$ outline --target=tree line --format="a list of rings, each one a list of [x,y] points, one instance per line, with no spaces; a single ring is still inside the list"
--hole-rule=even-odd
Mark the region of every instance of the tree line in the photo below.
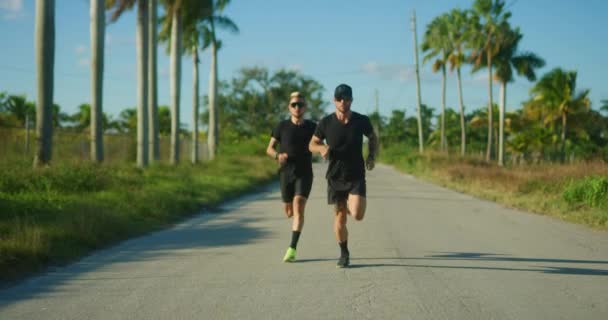
[[[219,132],[217,122],[217,89],[218,77],[217,56],[222,42],[217,36],[219,28],[237,33],[239,27],[223,13],[230,0],[90,0],[91,82],[90,125],[91,144],[90,155],[93,161],[102,162],[104,157],[103,148],[103,99],[104,47],[107,12],[110,23],[119,19],[123,13],[133,9],[137,10],[136,26],[137,104],[136,109],[137,165],[143,167],[159,159],[159,110],[157,99],[157,49],[159,42],[166,43],[170,57],[170,62],[171,164],[179,163],[180,116],[181,56],[192,55],[194,77],[193,86],[192,112],[194,120],[199,118],[199,73],[198,66],[201,52],[209,48],[211,59],[209,90],[209,127],[208,142],[210,159],[215,156]],[[37,71],[36,123],[36,153],[34,161],[34,167],[50,165],[52,153],[52,130],[59,122],[53,120],[54,64],[55,40],[55,0],[36,0],[35,54]],[[198,146],[198,122],[193,120],[192,138]],[[192,150],[192,163],[198,162],[198,150]],[[165,16],[158,17],[159,4]]]
[[[245,68],[231,81],[218,81],[218,51],[223,43],[217,38],[218,28],[238,33],[237,25],[222,13],[230,0],[91,0],[91,104],[80,108],[77,115],[70,116],[74,126],[91,130],[91,160],[103,162],[103,129],[113,124],[117,130],[134,131],[137,137],[137,165],[143,167],[159,158],[158,137],[163,123],[170,122],[171,163],[179,163],[181,55],[192,56],[193,87],[192,108],[192,144],[198,146],[199,119],[207,131],[208,154],[212,160],[218,150],[220,127],[222,135],[249,136],[266,132],[284,112],[283,101],[290,91],[303,91],[309,96],[311,117],[318,119],[323,112],[322,86],[314,79],[289,70],[280,70],[272,74],[265,68]],[[443,152],[458,145],[461,156],[484,147],[486,162],[495,158],[500,166],[505,164],[505,150],[511,158],[539,158],[565,161],[567,153],[586,157],[600,153],[607,154],[608,137],[606,116],[601,112],[608,112],[608,102],[604,100],[599,112],[592,109],[588,89],[579,89],[576,84],[577,71],[555,68],[537,79],[536,71],[545,65],[544,59],[530,51],[521,49],[519,45],[523,36],[519,27],[511,26],[509,13],[503,0],[475,0],[469,9],[454,9],[435,18],[426,27],[421,47],[425,63],[432,62],[432,70],[442,74],[441,110],[434,128],[434,109],[423,105],[417,118],[407,118],[404,112],[395,109],[389,118],[373,115],[385,142],[420,140],[418,144],[437,145]],[[116,121],[103,114],[103,53],[106,13],[112,22],[120,18],[125,11],[137,9],[136,31],[137,67],[137,105],[135,110],[124,110]],[[53,104],[54,32],[54,0],[36,0],[36,42],[37,90],[35,119],[37,142],[35,166],[47,166],[51,158],[52,130],[63,122],[59,107]],[[461,68],[470,64],[474,73],[486,69],[488,76],[488,104],[484,110],[465,111],[466,92],[461,80]],[[165,44],[170,56],[170,113],[157,105],[157,48],[159,42]],[[517,75],[535,82],[528,99],[520,110],[506,111],[507,87]],[[210,51],[209,90],[202,102],[207,110],[200,112],[198,64],[202,51]],[[458,114],[447,107],[446,86],[448,72],[455,72],[458,85]],[[28,104],[4,93],[2,105],[21,117],[30,115],[13,106]],[[500,84],[500,98],[496,106],[491,92],[495,81]],[[192,150],[192,162],[198,162],[198,150]],[[163,16],[157,18],[158,4],[162,7]]]
[[[35,102],[27,100],[26,95],[11,95],[5,92],[0,92],[0,127],[13,128],[33,128],[36,116],[36,106]],[[54,102],[52,110],[52,124],[54,128],[78,133],[91,131],[91,105],[87,103],[83,103],[77,106],[77,111],[71,114],[62,111],[62,107]],[[117,117],[105,112],[102,113],[102,133],[110,133],[133,134],[137,132],[137,109],[133,107],[122,110]],[[165,105],[159,105],[157,110],[158,126],[159,135],[171,135],[171,114],[170,107]],[[189,132],[182,122],[179,127],[182,135]]]
[[[523,35],[519,27],[512,26],[510,22],[511,12],[507,10],[504,0],[475,0],[469,9],[455,9],[434,18],[426,27],[421,49],[425,55],[423,61],[432,63],[432,72],[440,72],[442,76],[441,97],[441,112],[438,119],[439,127],[438,137],[440,150],[446,151],[449,141],[446,132],[455,130],[451,126],[460,127],[460,138],[452,143],[460,143],[460,153],[464,156],[467,151],[467,139],[470,131],[482,125],[482,117],[486,128],[486,161],[497,160],[498,165],[504,165],[506,147],[512,156],[532,157],[532,155],[564,161],[568,153],[582,153],[605,152],[608,136],[606,118],[597,111],[592,110],[589,95],[590,89],[577,89],[577,71],[556,68],[543,75],[532,87],[529,100],[524,103],[523,110],[506,113],[507,87],[518,75],[530,81],[537,81],[536,70],[545,66],[545,60],[532,52],[519,48]],[[471,65],[473,73],[485,69],[488,75],[488,104],[486,114],[480,113],[467,120],[461,76],[461,68],[465,65]],[[453,114],[446,107],[446,83],[448,70],[456,73],[460,122],[446,123]],[[500,99],[496,108],[492,92],[494,80],[500,84]],[[604,101],[600,110],[608,111],[608,102]],[[498,122],[494,117],[498,112]]]

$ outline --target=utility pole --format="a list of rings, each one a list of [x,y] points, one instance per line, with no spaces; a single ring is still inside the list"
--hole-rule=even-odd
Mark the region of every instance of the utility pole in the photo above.
[[[424,151],[423,140],[422,124],[421,109],[421,99],[420,80],[419,69],[418,46],[417,40],[416,21],[415,9],[412,14],[411,23],[411,28],[413,32],[414,45],[415,67],[416,78],[417,90],[417,114],[418,126],[419,148],[419,152],[421,155]]]
[[[30,127],[29,112],[26,112],[25,119],[25,129],[26,133],[25,144],[25,151],[26,155],[29,155],[30,145]]]
[[[382,120],[379,111],[379,93],[377,89],[375,89],[375,112],[378,117],[378,122],[376,130],[377,130],[376,134],[378,138],[378,141],[380,141],[380,135]]]

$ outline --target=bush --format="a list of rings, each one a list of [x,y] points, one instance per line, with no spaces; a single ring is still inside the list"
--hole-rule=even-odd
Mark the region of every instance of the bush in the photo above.
[[[571,205],[576,205],[583,204],[592,207],[600,208],[601,207],[608,207],[608,177],[603,177],[596,176],[584,178],[585,179],[573,181],[569,184],[568,184],[563,193],[563,198]]]
[[[109,168],[89,163],[82,163],[73,165],[61,164],[50,168],[32,169],[28,166],[23,165],[16,167],[12,167],[6,166],[0,173],[0,192],[10,193],[33,192],[47,192],[51,191],[64,192],[92,192],[107,189],[112,182],[112,176]]]
[[[422,157],[419,154],[417,150],[412,148],[407,145],[403,144],[398,144],[394,145],[390,145],[380,149],[380,161],[385,162],[389,164],[394,165],[405,170],[409,172],[414,172],[422,169],[419,167],[425,164]]]

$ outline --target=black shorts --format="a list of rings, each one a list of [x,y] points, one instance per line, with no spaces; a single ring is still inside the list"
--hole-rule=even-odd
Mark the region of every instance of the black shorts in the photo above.
[[[346,201],[349,194],[358,195],[366,198],[366,182],[365,178],[359,180],[344,182],[343,181],[327,180],[328,182],[327,193],[328,191],[328,204],[336,204],[337,202]]]
[[[284,203],[291,203],[296,195],[302,196],[308,198],[310,193],[313,181],[313,175],[305,175],[305,176],[288,179],[285,174],[280,174],[280,186],[282,199]]]

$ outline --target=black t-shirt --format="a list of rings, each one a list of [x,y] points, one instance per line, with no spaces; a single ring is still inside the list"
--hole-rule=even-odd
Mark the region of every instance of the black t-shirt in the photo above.
[[[373,132],[373,128],[368,117],[353,111],[348,123],[344,124],[337,119],[337,115],[334,113],[323,118],[318,125],[314,135],[322,140],[325,139],[330,149],[329,159],[330,161],[326,176],[327,179],[345,181],[356,181],[365,177],[365,165],[362,153],[363,135],[369,137]]]
[[[312,175],[312,155],[309,149],[309,144],[316,127],[316,123],[310,120],[304,120],[301,125],[296,125],[289,119],[280,122],[274,129],[271,134],[280,144],[280,153],[287,153],[288,157],[287,162],[282,166],[281,170],[292,170],[297,177]]]

